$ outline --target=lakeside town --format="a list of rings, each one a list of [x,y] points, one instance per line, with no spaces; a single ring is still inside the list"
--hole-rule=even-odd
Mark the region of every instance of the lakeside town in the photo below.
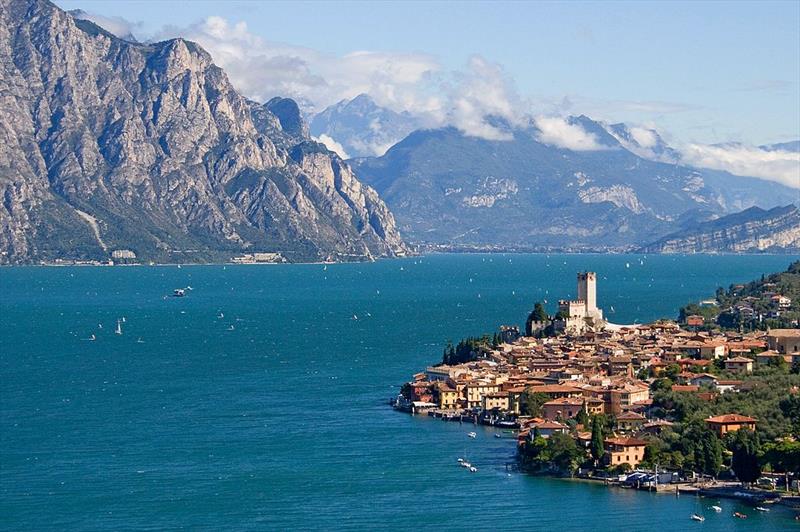
[[[800,262],[787,269],[788,278],[766,279],[717,293],[731,307],[692,315],[683,308],[678,321],[664,320],[642,325],[616,325],[606,320],[596,298],[597,274],[585,271],[577,275],[577,300],[559,300],[557,313],[551,317],[538,302],[529,316],[524,331],[515,326],[503,326],[493,335],[465,339],[445,348],[441,362],[415,374],[392,403],[397,410],[454,421],[489,425],[515,434],[519,469],[528,473],[596,479],[612,485],[678,493],[684,491],[751,501],[759,511],[769,511],[768,504],[779,502],[800,510],[800,329],[795,318],[798,302],[779,290],[792,294],[800,285]],[[741,322],[736,329],[721,326],[707,316],[726,316],[745,308],[760,308],[762,300],[767,307],[761,317],[780,318],[794,328],[772,329],[765,320]],[[730,299],[735,291],[746,292],[744,305]]]

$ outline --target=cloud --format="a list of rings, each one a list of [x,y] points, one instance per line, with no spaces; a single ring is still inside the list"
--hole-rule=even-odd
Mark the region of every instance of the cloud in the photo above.
[[[314,137],[313,139],[325,145],[327,149],[333,151],[343,159],[348,159],[350,158],[343,146],[338,142],[331,137],[325,134],[323,134],[318,137]]]
[[[579,124],[571,124],[564,117],[553,116],[549,117],[541,116],[535,119],[534,122],[539,131],[538,136],[542,142],[558,147],[568,149],[575,151],[593,151],[606,149],[608,148],[599,144],[597,137],[583,129]]]
[[[510,124],[520,124],[527,106],[517,92],[512,80],[498,63],[493,63],[478,55],[473,55],[469,60],[464,70],[451,73],[452,80],[445,84],[447,97],[445,121],[469,135],[494,140],[508,140],[512,138],[511,133],[498,127],[496,118],[500,118]]]
[[[245,22],[232,23],[221,17],[213,16],[186,28],[165,28],[155,38],[164,39],[179,36],[197,42],[211,54],[216,64],[225,69],[236,88],[251,99],[264,101],[274,96],[293,97],[310,111],[318,111],[343,99],[350,99],[362,93],[368,93],[381,105],[396,109],[405,109],[416,105],[425,110],[427,97],[420,98],[420,91],[430,77],[441,68],[435,59],[425,54],[358,51],[339,56],[304,47],[269,41],[251,32]]]
[[[78,20],[86,20],[90,21],[118,37],[128,40],[136,40],[135,34],[141,30],[142,24],[129,21],[121,17],[109,17],[86,12],[79,9],[68,11],[71,16]]]
[[[215,62],[226,71],[235,87],[250,99],[264,101],[274,96],[294,97],[308,112],[318,112],[332,104],[365,93],[370,95],[378,105],[397,111],[408,111],[419,117],[425,128],[452,124],[466,134],[494,140],[507,139],[511,136],[486,120],[490,116],[500,117],[513,124],[518,121],[525,103],[516,92],[513,81],[500,66],[479,56],[471,56],[465,68],[453,71],[444,69],[437,59],[427,54],[371,51],[356,51],[340,56],[321,52],[308,48],[269,41],[251,32],[245,22],[232,23],[221,17],[213,16],[186,28],[164,28],[153,40],[179,36],[197,42],[210,53]]]
[[[696,166],[727,171],[733,174],[756,177],[777,182],[796,189],[800,189],[800,153],[782,150],[769,151],[756,147],[734,144],[716,145],[688,144],[681,149],[683,162]]]

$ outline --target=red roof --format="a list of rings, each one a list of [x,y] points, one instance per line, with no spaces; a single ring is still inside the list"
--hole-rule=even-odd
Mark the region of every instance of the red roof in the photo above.
[[[643,446],[647,445],[647,441],[641,439],[633,438],[609,438],[605,440],[605,443],[613,445],[617,445],[625,447],[638,446]]]

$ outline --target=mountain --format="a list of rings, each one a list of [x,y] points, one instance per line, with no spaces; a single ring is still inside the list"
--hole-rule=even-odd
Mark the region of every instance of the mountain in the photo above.
[[[608,132],[614,136],[620,143],[624,147],[642,158],[671,163],[676,163],[680,161],[680,153],[669,146],[657,131],[653,129],[629,126],[623,123],[608,125]]]
[[[759,146],[762,150],[769,151],[779,151],[796,152],[800,152],[800,140],[795,140],[795,141],[766,145]]]
[[[708,253],[775,252],[800,253],[800,210],[795,204],[766,210],[756,207],[711,221],[699,223],[667,236],[642,248],[642,253]]]
[[[225,260],[242,252],[279,252],[289,260],[356,260],[403,254],[406,250],[391,213],[375,191],[355,178],[348,164],[309,137],[295,102],[278,98],[261,105],[236,93],[226,75],[197,44],[179,39],[145,45],[120,39],[87,20],[77,19],[45,0],[0,0],[0,99],[0,131],[4,140],[0,154],[0,262],[28,262],[58,258],[101,259],[115,249],[132,249],[142,260],[183,261]]]
[[[328,137],[341,145],[348,157],[382,156],[388,148],[419,127],[420,121],[407,112],[399,113],[377,105],[367,94],[362,94],[350,100],[344,100],[325,109],[311,120],[310,131],[313,136],[322,139]]]
[[[351,161],[358,177],[376,188],[394,213],[406,237],[418,243],[453,248],[488,247],[544,250],[551,249],[584,250],[633,249],[655,240],[693,221],[702,221],[752,206],[772,207],[798,195],[796,191],[774,183],[645,159],[626,149],[604,125],[583,116],[569,118],[568,126],[579,126],[594,137],[599,150],[575,151],[543,143],[541,130],[534,123],[524,126],[501,125],[512,139],[492,141],[466,135],[455,128],[415,131],[380,157]]]

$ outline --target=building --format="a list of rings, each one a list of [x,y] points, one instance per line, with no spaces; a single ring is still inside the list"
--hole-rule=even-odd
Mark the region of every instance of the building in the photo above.
[[[569,429],[567,426],[557,422],[551,421],[541,421],[530,425],[529,439],[533,441],[537,434],[545,439],[556,433],[567,434]]]
[[[112,250],[112,258],[115,260],[136,260],[136,255],[133,251],[125,249]]]
[[[557,328],[572,334],[581,334],[589,330],[602,329],[605,324],[602,311],[597,307],[596,288],[596,272],[579,272],[577,276],[577,286],[578,298],[574,300],[560,300],[558,318],[555,323]]]
[[[542,405],[542,414],[545,419],[551,421],[560,419],[565,420],[576,417],[581,410],[586,410],[585,398],[580,397],[562,397],[564,398],[555,399],[547,402]]]
[[[755,431],[756,427],[757,419],[737,414],[726,414],[707,418],[705,421],[709,428],[715,432],[719,437],[723,437],[725,434],[744,428]]]
[[[647,443],[645,440],[634,438],[609,438],[605,440],[606,458],[608,465],[613,467],[628,463],[634,469],[644,458],[644,454]]]
[[[436,383],[436,388],[438,396],[438,406],[442,409],[453,409],[457,408],[458,398],[458,392],[446,383],[441,381]]]
[[[509,394],[506,392],[493,392],[483,395],[481,406],[483,411],[487,411],[496,409],[506,411],[509,409]]]
[[[725,360],[725,369],[729,371],[740,373],[748,373],[752,372],[753,368],[753,360],[749,358],[745,357],[733,357]]]
[[[800,353],[800,329],[774,329],[767,332],[767,340],[768,348],[783,354],[787,354]]]
[[[635,412],[627,411],[629,412],[624,412],[617,416],[616,420],[618,429],[624,432],[636,432],[642,429],[646,421],[645,416]]]

